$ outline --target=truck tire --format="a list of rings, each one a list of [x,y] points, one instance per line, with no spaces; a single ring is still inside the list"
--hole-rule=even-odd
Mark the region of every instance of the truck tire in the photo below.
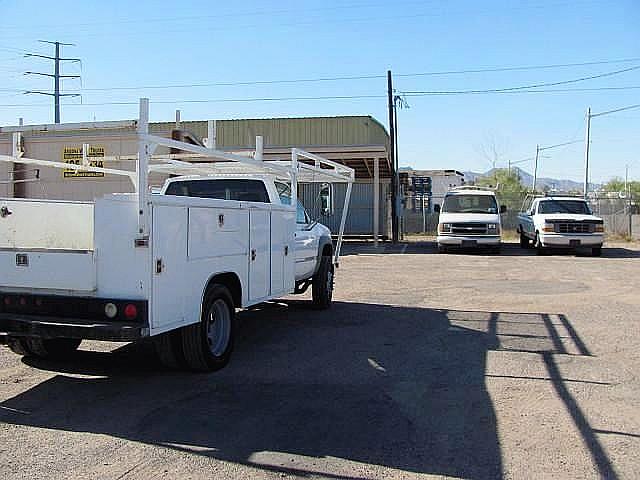
[[[448,248],[444,245],[438,245],[438,253],[442,254],[447,253],[448,253]]]
[[[184,368],[185,364],[184,353],[183,354],[181,333],[179,330],[165,333],[154,337],[153,340],[154,348],[161,364],[170,369],[179,369]]]
[[[327,309],[331,306],[334,283],[334,268],[331,256],[323,255],[318,270],[312,279],[312,304],[315,309]]]
[[[81,339],[63,338],[51,338],[47,339],[33,337],[26,340],[28,350],[34,355],[41,358],[60,359],[68,357],[77,350],[81,342]]]
[[[534,243],[534,248],[536,249],[536,253],[539,255],[544,255],[545,253],[544,247],[541,241],[540,241],[538,233],[536,233]]]
[[[26,338],[18,337],[8,337],[7,345],[11,351],[18,355],[23,356],[28,356],[33,355],[29,348],[27,343]]]
[[[591,256],[596,257],[600,257],[602,253],[602,246],[597,246],[599,247],[593,247],[591,250]]]
[[[521,228],[520,233],[520,247],[524,249],[526,249],[530,248],[531,245],[529,239],[524,234]]]
[[[213,371],[223,368],[229,361],[234,345],[236,331],[235,308],[232,296],[228,289],[220,284],[213,284],[207,289],[203,301],[201,322],[185,327],[181,331],[182,347],[187,368],[193,371],[204,372]]]

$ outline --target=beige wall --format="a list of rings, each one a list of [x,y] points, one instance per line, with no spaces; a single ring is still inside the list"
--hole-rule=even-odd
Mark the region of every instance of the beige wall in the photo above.
[[[128,177],[107,174],[103,177],[65,178],[62,169],[40,167],[40,181],[24,183],[25,197],[32,198],[87,201],[97,198],[109,193],[131,193],[135,189]],[[41,133],[24,135],[25,157],[63,162],[63,151],[65,147],[80,147],[85,143],[94,146],[104,146],[106,156],[123,155],[135,155],[137,151],[137,140],[130,133],[114,132],[107,132],[90,135],[78,133]],[[106,161],[104,167],[135,171],[135,160],[112,162]],[[0,152],[10,154],[11,144],[4,135],[0,139]],[[9,164],[0,161],[0,180],[8,180]],[[150,185],[162,185],[166,176],[154,174],[150,178]],[[11,196],[13,186],[0,184],[0,196]],[[28,165],[29,170],[37,167]],[[163,153],[160,148],[156,153]]]

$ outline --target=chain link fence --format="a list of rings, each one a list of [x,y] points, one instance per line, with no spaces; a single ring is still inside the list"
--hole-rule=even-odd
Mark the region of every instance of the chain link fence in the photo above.
[[[602,194],[595,196],[590,196],[589,203],[592,212],[603,219],[606,233],[626,237],[640,238],[640,202],[632,198],[621,198],[617,195]],[[438,215],[434,210],[435,205],[442,205],[445,196],[433,196],[407,195],[403,201],[402,220],[402,231],[406,234],[414,234],[437,235]],[[523,193],[512,193],[496,192],[499,204],[507,206],[507,212],[501,215],[503,231],[511,231],[515,232],[518,226],[518,215],[521,210],[527,194]]]

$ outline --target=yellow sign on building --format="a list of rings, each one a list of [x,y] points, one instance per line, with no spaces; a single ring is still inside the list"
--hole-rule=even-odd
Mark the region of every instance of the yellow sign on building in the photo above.
[[[83,151],[82,146],[67,146],[63,148],[63,162],[78,165],[82,165],[83,155]],[[105,150],[104,146],[90,146],[87,155],[90,166],[104,168],[104,161],[102,160],[105,156]],[[104,172],[92,172],[80,170],[63,170],[63,178],[93,178],[104,177]]]

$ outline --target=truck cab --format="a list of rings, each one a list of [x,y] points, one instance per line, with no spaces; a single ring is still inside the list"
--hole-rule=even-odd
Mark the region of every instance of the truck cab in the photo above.
[[[521,247],[526,248],[535,247],[539,254],[550,248],[578,248],[583,247],[590,248],[593,256],[600,256],[604,238],[604,229],[603,220],[593,214],[586,200],[580,197],[551,195],[545,196],[531,197],[525,200],[522,211],[518,216],[518,229]]]
[[[469,248],[488,247],[497,252],[501,249],[501,219],[500,214],[507,210],[504,206],[499,207],[494,191],[479,187],[465,186],[452,189],[445,196],[442,206],[435,209],[439,213],[437,242],[440,253],[445,252],[451,247]]]

